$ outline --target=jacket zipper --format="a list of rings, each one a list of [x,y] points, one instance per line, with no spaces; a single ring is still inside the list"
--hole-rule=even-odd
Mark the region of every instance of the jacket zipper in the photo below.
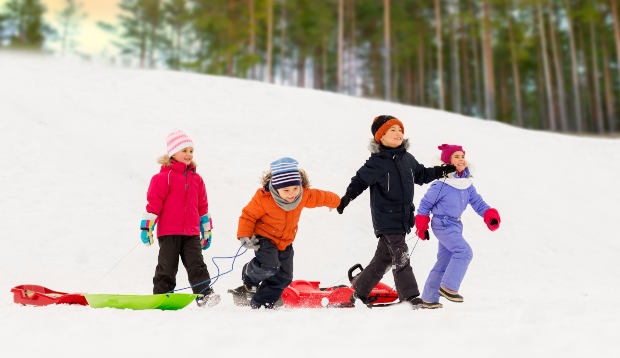
[[[185,191],[184,210],[183,227],[183,231],[186,236],[187,233],[186,229],[187,209],[187,200],[188,192],[187,173],[187,166],[184,171],[185,183]]]

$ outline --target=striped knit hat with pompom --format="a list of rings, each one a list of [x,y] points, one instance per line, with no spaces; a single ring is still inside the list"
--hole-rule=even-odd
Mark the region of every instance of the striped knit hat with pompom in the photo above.
[[[167,145],[167,154],[171,157],[178,152],[188,147],[194,148],[194,144],[192,140],[183,132],[180,129],[179,131],[173,132],[168,135],[166,139]]]
[[[273,188],[277,190],[278,189],[291,186],[301,186],[301,177],[299,170],[297,166],[298,162],[293,159],[288,157],[284,157],[277,160],[271,163],[270,165],[272,176],[271,180]]]

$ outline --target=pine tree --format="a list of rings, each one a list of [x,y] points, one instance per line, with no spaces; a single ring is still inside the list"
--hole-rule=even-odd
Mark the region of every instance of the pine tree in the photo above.
[[[43,15],[46,11],[46,7],[38,0],[10,0],[5,6],[6,12],[4,15],[4,30],[7,34],[9,46],[15,48],[38,49],[42,49],[46,33],[53,33],[53,29],[43,21]]]
[[[72,0],[65,0],[65,6],[58,15],[58,20],[61,27],[59,37],[60,35],[61,47],[61,53],[64,55],[68,49],[75,49],[77,44],[73,37],[77,34],[79,22],[88,16],[83,11],[83,3]]]

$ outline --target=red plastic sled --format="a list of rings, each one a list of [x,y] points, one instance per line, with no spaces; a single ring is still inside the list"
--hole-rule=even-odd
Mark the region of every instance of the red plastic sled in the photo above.
[[[28,305],[44,306],[54,304],[67,304],[88,305],[86,298],[81,294],[77,293],[71,294],[55,291],[39,285],[22,285],[12,288],[11,290],[14,294],[14,302],[19,304]]]
[[[310,308],[333,307],[346,307],[350,297],[354,291],[350,288],[346,286],[339,286],[321,289],[318,281],[295,280],[283,291],[282,298],[284,305],[291,308]]]
[[[320,288],[318,281],[295,280],[283,291],[282,298],[285,307],[296,308],[346,307],[355,307],[350,303],[350,298],[354,291],[353,287],[348,287],[343,285],[326,288]],[[373,289],[368,297],[376,297],[372,304],[380,304],[391,303],[398,299],[398,292],[380,281]],[[352,282],[355,278],[352,273],[357,269],[363,270],[363,268],[359,263],[349,269],[348,273],[349,281]]]

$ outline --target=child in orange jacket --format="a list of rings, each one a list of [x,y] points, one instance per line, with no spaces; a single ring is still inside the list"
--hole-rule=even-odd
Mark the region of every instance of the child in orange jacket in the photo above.
[[[332,192],[310,188],[309,181],[305,172],[297,168],[298,162],[292,158],[284,157],[271,163],[269,172],[266,172],[262,179],[262,187],[258,189],[252,199],[243,209],[239,220],[237,237],[245,248],[255,250],[255,257],[243,266],[242,275],[243,285],[231,291],[231,293],[251,297],[249,304],[253,309],[274,307],[285,289],[293,281],[293,244],[298,228],[298,223],[302,209],[325,206],[334,209],[340,204],[340,197]]]

